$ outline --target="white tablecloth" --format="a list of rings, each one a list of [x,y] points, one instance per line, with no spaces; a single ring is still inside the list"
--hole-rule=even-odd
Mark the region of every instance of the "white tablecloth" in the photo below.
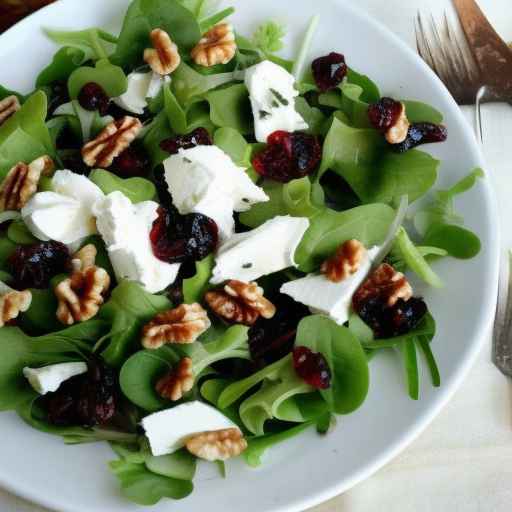
[[[512,510],[512,384],[497,371],[490,361],[490,334],[489,342],[464,384],[450,403],[424,433],[400,456],[372,477],[348,492],[309,512],[434,512],[503,512]],[[488,169],[497,189],[503,227],[508,228],[506,220],[512,218],[512,203],[509,196],[512,191],[512,108],[505,105],[484,106],[485,151],[488,162]],[[351,0],[380,20],[410,44],[414,45],[413,19],[418,9],[439,13],[451,7],[450,0]],[[481,6],[502,36],[512,42],[512,5],[509,0],[478,0]],[[0,511],[45,512],[43,509],[0,490]],[[512,247],[512,229],[502,229],[504,247]],[[470,121],[473,116],[473,109],[466,109]]]

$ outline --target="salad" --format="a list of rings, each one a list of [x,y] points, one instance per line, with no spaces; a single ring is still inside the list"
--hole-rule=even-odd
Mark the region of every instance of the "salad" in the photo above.
[[[326,436],[338,418],[359,409],[368,392],[372,356],[393,349],[405,366],[405,387],[412,400],[419,399],[418,354],[426,360],[434,387],[441,382],[431,344],[437,326],[419,290],[444,286],[431,264],[442,258],[472,259],[480,252],[480,242],[455,211],[455,197],[471,188],[484,173],[478,168],[450,189],[433,191],[440,162],[418,145],[444,142],[448,136],[441,112],[421,102],[382,96],[376,83],[354,69],[337,47],[326,55],[309,55],[318,20],[313,18],[294,61],[280,57],[286,30],[272,20],[261,25],[251,37],[244,37],[227,21],[234,9],[215,10],[214,3],[202,0],[134,0],[129,7],[118,37],[96,28],[74,32],[46,30],[58,48],[51,62],[38,74],[34,91],[26,95],[0,87],[0,410],[14,410],[32,428],[62,437],[67,444],[108,442],[118,458],[109,464],[127,498],[141,505],[152,505],[164,498],[181,499],[192,493],[197,461],[215,462],[224,476],[226,459],[241,457],[251,466],[260,466],[268,449],[311,428]]]

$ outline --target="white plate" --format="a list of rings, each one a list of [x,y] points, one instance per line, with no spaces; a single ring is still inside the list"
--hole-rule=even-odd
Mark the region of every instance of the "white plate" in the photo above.
[[[435,267],[446,283],[446,289],[437,291],[421,289],[438,323],[438,333],[433,344],[443,379],[441,389],[433,389],[424,370],[420,401],[414,402],[407,397],[400,365],[391,354],[382,354],[371,363],[371,389],[365,405],[354,414],[339,420],[337,429],[325,438],[309,432],[272,451],[261,469],[251,470],[236,462],[228,466],[228,479],[223,480],[212,474],[198,479],[194,493],[182,502],[163,501],[152,510],[220,511],[239,510],[254,512],[303,510],[346,490],[370,475],[396,455],[422,431],[453,394],[475,359],[489,327],[495,303],[498,261],[498,225],[493,196],[488,181],[483,181],[456,203],[469,226],[479,234],[483,243],[483,252],[470,262],[444,261]],[[228,3],[239,8],[233,22],[241,33],[250,34],[258,22],[271,18],[285,21],[290,30],[290,49],[299,43],[310,15],[321,15],[320,30],[311,55],[318,56],[330,51],[342,51],[350,65],[374,78],[385,94],[426,101],[444,112],[450,136],[448,143],[427,148],[443,161],[437,185],[446,186],[465,175],[475,166],[483,166],[482,156],[460,111],[443,86],[417,56],[392,34],[345,2],[333,0],[260,0],[253,2],[234,0]],[[107,445],[67,447],[59,439],[32,430],[10,413],[0,416],[0,438],[4,440],[1,451],[0,484],[25,497],[55,509],[72,512],[109,512],[141,510],[121,498],[116,479],[107,471],[106,463],[113,457]],[[42,34],[41,27],[76,29],[99,26],[117,30],[127,4],[126,0],[62,0],[25,20],[0,37],[0,83],[29,92],[36,74],[50,59],[55,48]]]

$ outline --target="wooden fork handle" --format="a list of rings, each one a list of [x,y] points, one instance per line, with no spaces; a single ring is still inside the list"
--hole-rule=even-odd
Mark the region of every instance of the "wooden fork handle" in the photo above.
[[[475,0],[452,0],[472,52],[481,71],[486,85],[502,87],[507,89],[512,88],[512,52],[492,26],[478,5]]]

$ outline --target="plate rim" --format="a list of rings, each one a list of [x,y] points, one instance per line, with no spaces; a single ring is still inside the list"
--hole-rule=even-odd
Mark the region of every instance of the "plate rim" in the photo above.
[[[499,229],[489,231],[489,254],[487,264],[492,265],[490,274],[492,278],[482,298],[482,318],[472,338],[471,350],[464,361],[451,376],[450,387],[443,388],[437,400],[429,407],[416,417],[414,422],[397,441],[387,447],[373,461],[338,484],[332,485],[317,491],[308,498],[299,498],[284,505],[276,506],[272,512],[299,512],[321,504],[343,493],[372,476],[406,449],[432,422],[460,388],[485,344],[492,325],[496,307],[498,288],[499,266],[501,250],[501,237]],[[475,153],[479,164],[484,170],[487,179],[482,180],[483,191],[489,211],[489,217],[495,222],[496,226],[500,226],[497,200],[486,164],[482,146],[477,140],[473,131],[461,109],[442,82],[406,41],[377,19],[365,12],[363,8],[347,0],[333,0],[376,31],[384,38],[396,45],[400,51],[414,58],[419,66],[438,83],[438,92],[450,104],[458,125],[473,142],[471,148]],[[23,487],[20,480],[8,479],[0,474],[0,486],[12,494],[44,507],[65,512],[83,512],[84,509],[64,506],[50,497],[38,495]],[[57,2],[47,5],[24,18],[0,35],[0,42],[22,28],[43,21],[46,13],[51,10],[57,10],[62,2],[73,3],[77,0],[58,0]]]

